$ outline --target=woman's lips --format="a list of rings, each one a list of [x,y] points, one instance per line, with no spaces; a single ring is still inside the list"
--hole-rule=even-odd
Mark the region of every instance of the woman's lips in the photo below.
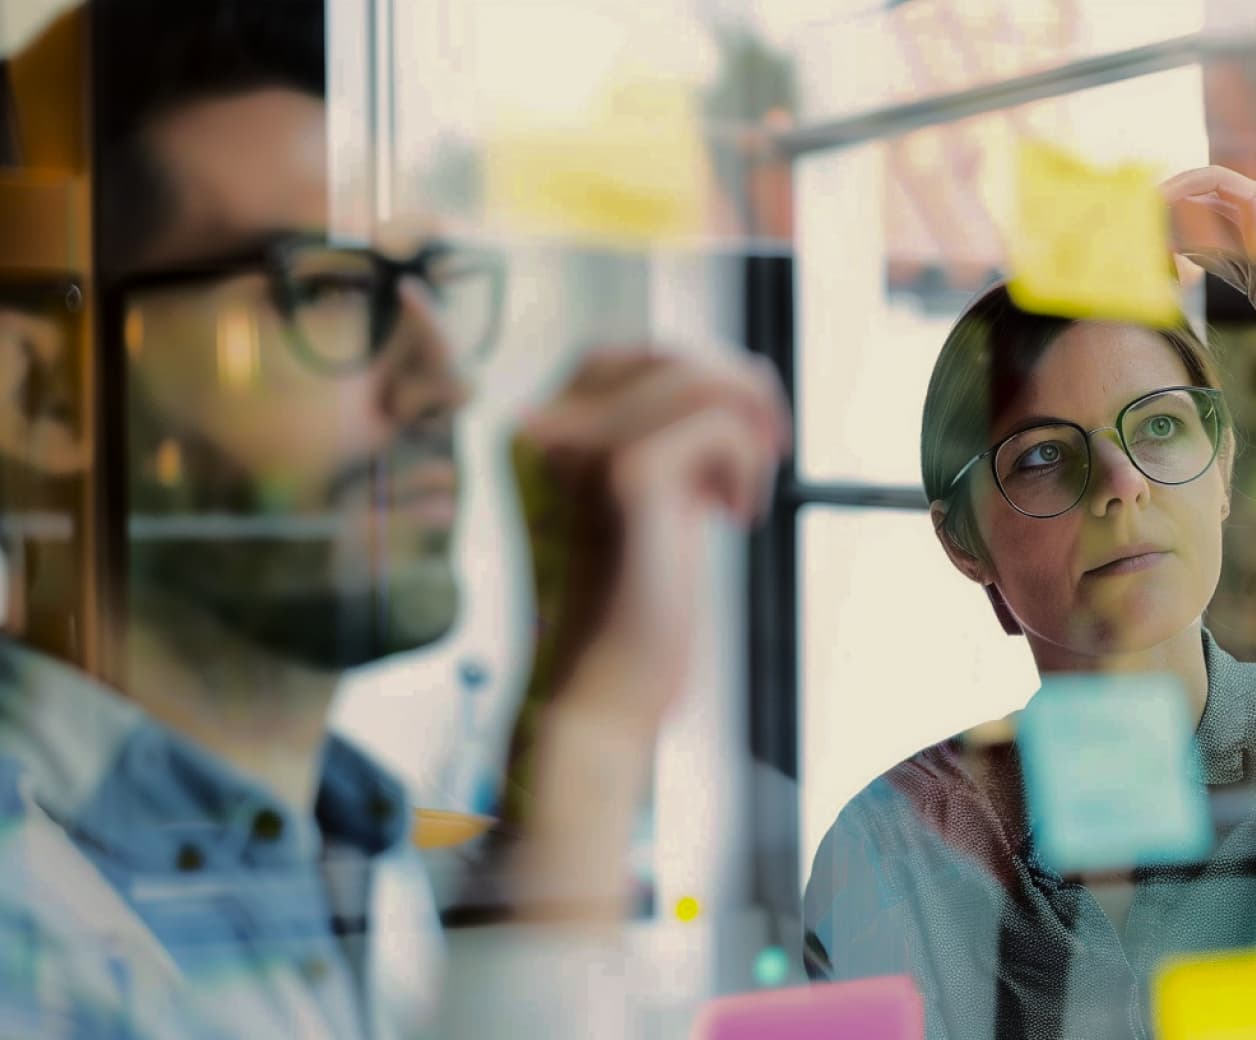
[[[1137,572],[1155,566],[1170,554],[1166,551],[1158,550],[1138,553],[1118,559],[1109,563],[1086,572],[1085,577],[1105,577],[1122,575]]]

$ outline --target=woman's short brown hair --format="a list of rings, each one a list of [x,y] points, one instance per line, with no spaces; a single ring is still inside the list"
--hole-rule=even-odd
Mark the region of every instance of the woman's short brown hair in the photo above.
[[[922,477],[928,501],[941,501],[947,506],[946,531],[958,546],[978,556],[985,556],[967,493],[952,494],[951,483],[968,460],[989,447],[993,428],[1024,389],[1033,370],[1049,346],[1078,320],[1024,311],[1013,302],[1004,283],[984,292],[959,318],[948,335],[933,369],[923,409],[921,444]],[[1218,362],[1211,348],[1195,333],[1183,315],[1172,327],[1154,329],[1179,356],[1193,385],[1222,389]],[[1227,410],[1220,458],[1231,459],[1234,437]]]

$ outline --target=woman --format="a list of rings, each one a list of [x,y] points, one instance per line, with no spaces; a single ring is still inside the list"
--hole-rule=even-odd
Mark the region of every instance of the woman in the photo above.
[[[923,412],[922,468],[935,533],[952,563],[964,576],[983,585],[1006,632],[1024,635],[1039,672],[1155,672],[1176,675],[1187,698],[1206,782],[1215,787],[1256,778],[1256,677],[1256,666],[1239,663],[1218,647],[1200,621],[1218,582],[1235,444],[1212,355],[1184,321],[1172,330],[1043,316],[1019,310],[1001,285],[987,292],[959,319],[937,360]],[[843,810],[818,851],[805,899],[808,968],[813,977],[839,979],[890,973],[911,973],[925,996],[929,1039],[1149,1037],[1147,983],[1165,954],[1256,944],[1256,825],[1236,827],[1202,868],[1137,871],[1118,884],[1069,882],[1040,861],[1023,820],[1017,752],[1010,744],[978,756],[957,737],[921,752],[875,780]],[[1164,186],[1186,254],[1247,289],[1248,227],[1256,228],[1256,184],[1230,171],[1211,168],[1182,174]],[[1229,261],[1216,251],[1218,216],[1233,230]]]

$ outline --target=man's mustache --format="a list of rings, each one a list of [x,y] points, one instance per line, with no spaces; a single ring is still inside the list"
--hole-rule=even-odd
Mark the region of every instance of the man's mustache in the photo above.
[[[405,472],[416,466],[431,462],[455,464],[453,424],[443,421],[438,424],[426,424],[409,428],[387,450],[348,464],[328,483],[327,502],[334,504],[364,488],[369,492],[382,478],[386,479],[389,474]]]

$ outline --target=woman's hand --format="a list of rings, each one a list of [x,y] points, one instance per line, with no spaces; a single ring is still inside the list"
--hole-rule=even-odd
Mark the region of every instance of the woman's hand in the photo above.
[[[1209,166],[1183,172],[1162,183],[1161,190],[1170,208],[1175,251],[1242,292],[1256,307],[1256,181],[1224,166]]]

